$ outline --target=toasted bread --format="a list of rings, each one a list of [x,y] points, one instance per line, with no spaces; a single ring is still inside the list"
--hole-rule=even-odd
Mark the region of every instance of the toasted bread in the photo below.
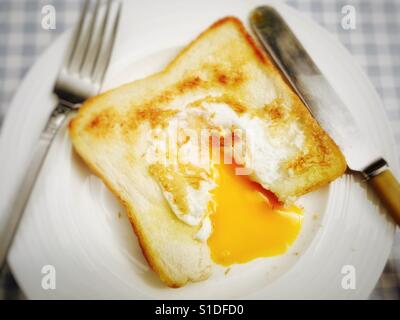
[[[91,170],[99,176],[125,207],[148,262],[161,279],[170,287],[179,287],[190,281],[201,281],[210,275],[212,265],[207,244],[195,238],[199,228],[184,222],[177,218],[163,194],[159,182],[149,168],[149,164],[145,159],[149,131],[155,128],[164,128],[172,117],[187,104],[188,98],[207,99],[212,91],[213,99],[222,99],[236,112],[252,113],[268,122],[271,134],[282,135],[293,122],[303,135],[302,147],[284,161],[279,161],[279,169],[282,173],[277,179],[260,182],[277,195],[282,201],[299,196],[326,184],[342,174],[346,167],[345,159],[336,145],[311,116],[305,106],[283,79],[280,73],[247,33],[239,20],[233,17],[227,17],[215,23],[189,45],[161,72],[119,87],[87,100],[80,109],[76,117],[70,122],[69,129],[74,148]]]

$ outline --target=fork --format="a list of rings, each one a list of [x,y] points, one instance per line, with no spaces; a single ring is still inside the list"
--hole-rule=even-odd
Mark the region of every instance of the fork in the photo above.
[[[102,84],[108,67],[115,40],[122,4],[120,0],[85,0],[79,21],[70,44],[69,54],[67,54],[56,81],[53,92],[58,97],[58,104],[53,110],[40,136],[38,143],[33,152],[29,168],[25,174],[23,181],[15,197],[10,211],[2,214],[7,214],[6,223],[0,226],[0,272],[4,268],[8,251],[12,242],[20,220],[25,209],[39,173],[55,135],[65,122],[69,115],[78,109],[84,100],[99,93]]]

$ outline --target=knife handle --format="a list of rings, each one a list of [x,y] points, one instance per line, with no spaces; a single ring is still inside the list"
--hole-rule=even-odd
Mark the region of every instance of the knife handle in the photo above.
[[[368,181],[368,183],[372,188],[378,196],[396,223],[400,226],[400,185],[390,170],[388,168],[382,172],[372,177]]]

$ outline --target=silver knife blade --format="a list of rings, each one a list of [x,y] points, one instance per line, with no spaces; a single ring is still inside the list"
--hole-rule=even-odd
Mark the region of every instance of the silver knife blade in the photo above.
[[[348,167],[353,170],[362,172],[382,159],[378,152],[370,145],[360,131],[350,111],[335,91],[281,16],[274,8],[267,6],[255,8],[250,17],[250,24],[259,40],[274,61],[281,70],[298,95],[321,126],[339,146],[346,159]]]

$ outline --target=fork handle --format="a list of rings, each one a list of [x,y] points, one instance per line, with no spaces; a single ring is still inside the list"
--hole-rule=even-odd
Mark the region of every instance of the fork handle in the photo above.
[[[25,174],[20,186],[13,199],[13,203],[10,210],[7,213],[6,222],[0,226],[0,271],[3,270],[6,263],[6,258],[20,220],[27,204],[39,173],[48,152],[50,146],[56,134],[65,121],[68,115],[72,110],[71,108],[59,103],[50,116],[47,123],[40,136],[40,138],[32,154],[29,166],[26,170]]]

